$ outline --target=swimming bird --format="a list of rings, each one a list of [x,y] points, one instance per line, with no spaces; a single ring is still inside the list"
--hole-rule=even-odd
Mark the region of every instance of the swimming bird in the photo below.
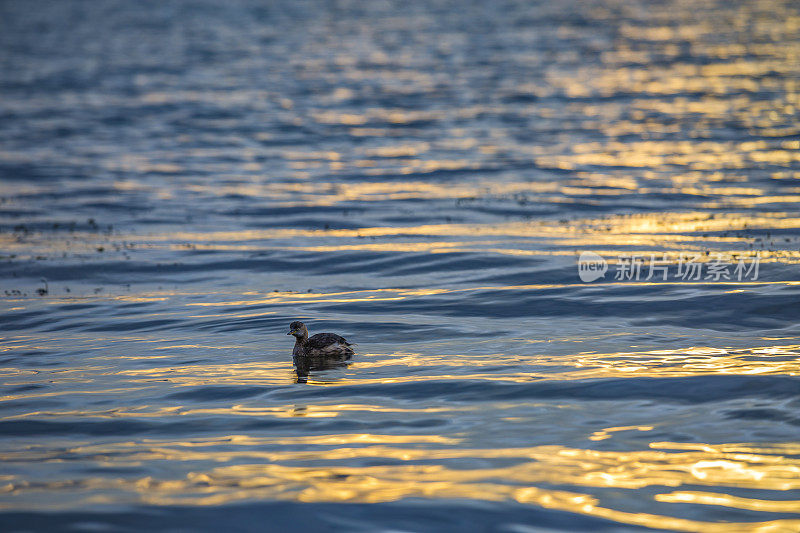
[[[342,337],[336,334],[330,333],[319,333],[310,337],[306,327],[302,322],[297,321],[290,323],[290,330],[286,335],[292,335],[297,339],[293,351],[293,357],[334,357],[351,356],[355,352],[351,349],[352,344],[348,342]]]

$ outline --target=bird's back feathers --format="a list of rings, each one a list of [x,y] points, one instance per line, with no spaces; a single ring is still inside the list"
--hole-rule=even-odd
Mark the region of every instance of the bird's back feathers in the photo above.
[[[336,334],[330,333],[318,333],[308,338],[305,345],[314,349],[322,349],[333,344],[341,344],[345,346],[350,346],[350,344],[342,337]]]

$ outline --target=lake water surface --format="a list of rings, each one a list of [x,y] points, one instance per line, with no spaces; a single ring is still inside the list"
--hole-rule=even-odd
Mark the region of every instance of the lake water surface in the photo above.
[[[4,1],[0,10],[0,529],[54,531],[597,531],[800,532],[800,4],[790,0],[740,1],[357,1],[69,2]],[[359,345],[350,366],[295,373],[288,323],[303,319],[312,333],[332,330]],[[583,251],[598,254],[609,266],[600,280],[581,282],[576,261]],[[687,257],[701,267],[700,279],[677,275]],[[624,257],[643,260],[638,280]],[[728,278],[711,274],[726,261]]]

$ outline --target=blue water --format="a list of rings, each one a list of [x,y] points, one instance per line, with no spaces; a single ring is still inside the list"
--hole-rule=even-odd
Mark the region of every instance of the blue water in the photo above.
[[[786,1],[357,2],[353,1],[103,2],[0,2],[0,528],[4,531],[644,531],[800,531],[800,3]],[[348,365],[293,369],[288,324],[296,319],[356,342],[357,354]],[[585,251],[600,255],[609,270],[597,281],[581,281],[577,259]],[[688,256],[704,270],[699,280],[677,276]],[[625,256],[642,260],[641,276],[624,276]],[[648,273],[656,260],[668,270],[668,280]],[[708,276],[719,262],[728,262],[727,278]],[[736,276],[738,262],[759,271]]]

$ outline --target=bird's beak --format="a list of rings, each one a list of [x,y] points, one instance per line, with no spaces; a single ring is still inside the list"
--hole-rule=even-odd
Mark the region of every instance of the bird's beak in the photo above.
[[[286,334],[288,335],[292,335],[296,332],[295,331],[291,331]]]

